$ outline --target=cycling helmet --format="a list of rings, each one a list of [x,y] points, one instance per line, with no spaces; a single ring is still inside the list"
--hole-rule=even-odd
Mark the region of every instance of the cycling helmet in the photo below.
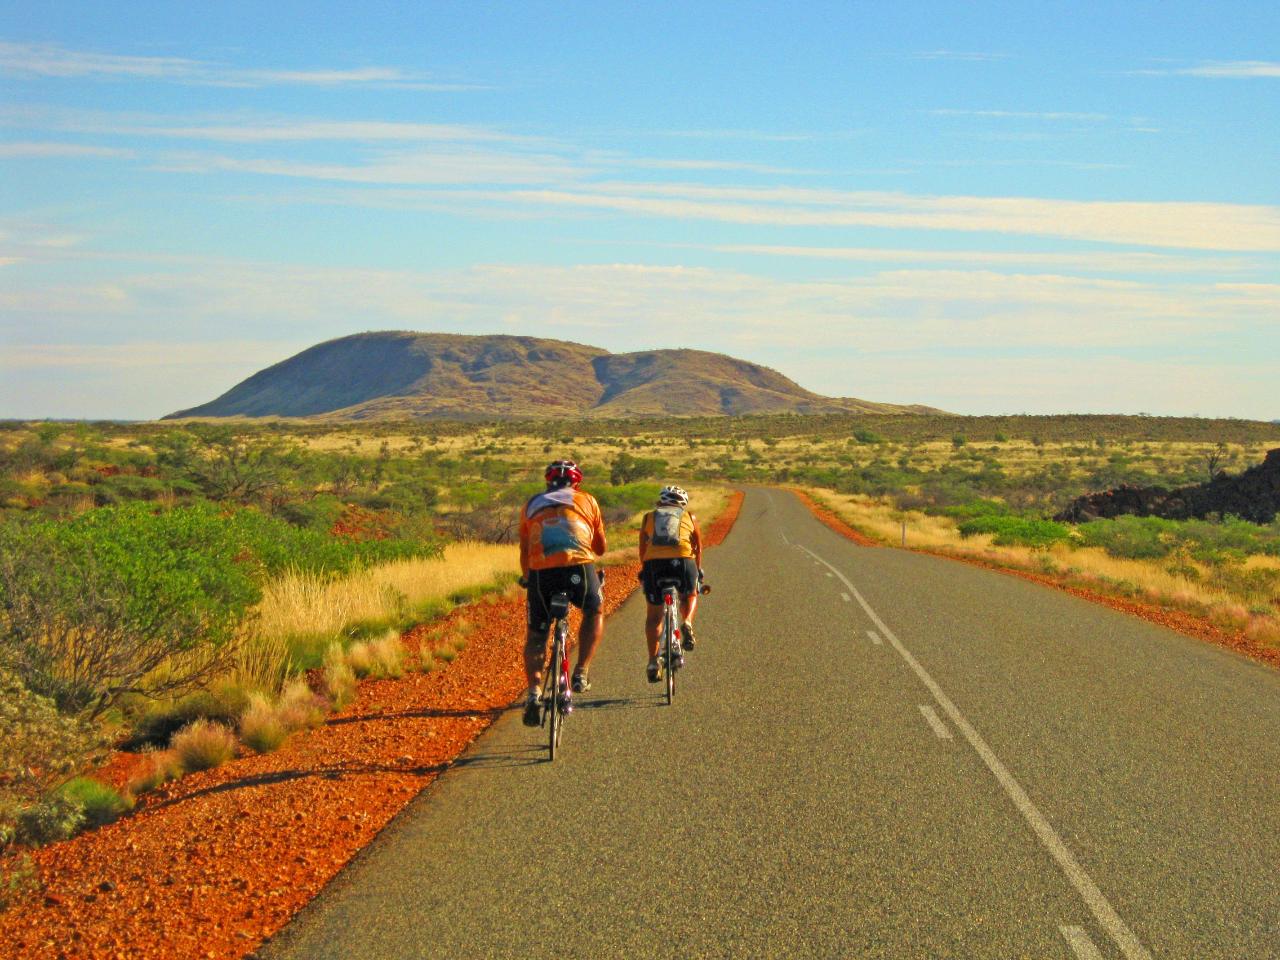
[[[583,473],[574,461],[566,459],[562,459],[553,462],[547,466],[544,476],[548,486],[553,488],[562,487],[568,484],[577,489],[583,480]]]
[[[681,487],[674,485],[667,485],[661,489],[658,504],[660,506],[677,506],[684,507],[688,505],[689,499],[688,493]]]

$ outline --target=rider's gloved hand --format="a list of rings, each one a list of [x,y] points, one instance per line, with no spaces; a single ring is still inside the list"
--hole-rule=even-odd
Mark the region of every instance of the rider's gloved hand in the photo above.
[[[522,588],[527,589],[529,585],[529,581],[526,576],[522,576],[518,578],[517,584]]]

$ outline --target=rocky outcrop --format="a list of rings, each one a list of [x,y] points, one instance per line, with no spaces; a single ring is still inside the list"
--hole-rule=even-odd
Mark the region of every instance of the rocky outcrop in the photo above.
[[[1141,487],[1125,485],[1115,489],[1079,497],[1053,519],[1058,521],[1076,523],[1123,515],[1152,516],[1170,519],[1185,519],[1232,515],[1257,523],[1270,523],[1280,512],[1280,448],[1269,451],[1263,463],[1234,476],[1221,473],[1208,483],[1169,490],[1159,487]]]

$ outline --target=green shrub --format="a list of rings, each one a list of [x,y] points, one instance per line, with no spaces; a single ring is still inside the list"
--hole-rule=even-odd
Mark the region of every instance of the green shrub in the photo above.
[[[1174,535],[1178,524],[1174,521],[1151,517],[1122,516],[1111,519],[1091,521],[1080,525],[1077,529],[1081,544],[1087,546],[1100,547],[1113,556],[1134,559],[1155,559],[1167,557],[1173,551],[1177,541]]]
[[[61,794],[80,806],[86,826],[99,826],[112,822],[130,809],[131,804],[118,792],[110,786],[86,777],[78,777],[69,781],[58,789]]]
[[[1043,548],[1056,543],[1069,541],[1071,534],[1068,527],[1053,521],[1012,516],[989,515],[976,517],[961,523],[958,528],[962,538],[982,534],[992,535],[994,544],[1005,546],[1023,546]]]
[[[75,799],[56,791],[18,811],[15,835],[17,842],[33,845],[41,845],[67,839],[76,834],[86,822],[85,810]]]
[[[5,835],[14,833],[17,809],[37,800],[46,794],[60,781],[84,768],[101,740],[94,729],[80,719],[60,714],[51,699],[32,693],[14,672],[0,667],[0,846]]]

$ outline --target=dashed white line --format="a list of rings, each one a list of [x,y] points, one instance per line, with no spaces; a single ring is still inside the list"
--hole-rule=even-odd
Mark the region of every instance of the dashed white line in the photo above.
[[[851,598],[849,594],[842,592],[841,595],[842,599],[846,602],[851,602]]]
[[[874,631],[867,631],[867,635],[874,645],[882,645],[882,638]]]
[[[952,734],[931,706],[925,705],[919,705],[919,709],[937,737],[940,739],[952,739]]]
[[[1099,924],[1111,937],[1128,960],[1152,960],[1150,954],[1119,915],[1013,776],[937,683],[887,626],[843,573],[807,547],[800,545],[810,556],[833,571],[853,595],[868,616],[930,692],[936,702],[978,754],[1086,904]]]
[[[1078,926],[1060,926],[1060,931],[1073,951],[1080,960],[1102,960],[1102,955],[1083,928]]]
[[[833,577],[834,575],[829,571],[827,571],[826,574],[827,577]]]

